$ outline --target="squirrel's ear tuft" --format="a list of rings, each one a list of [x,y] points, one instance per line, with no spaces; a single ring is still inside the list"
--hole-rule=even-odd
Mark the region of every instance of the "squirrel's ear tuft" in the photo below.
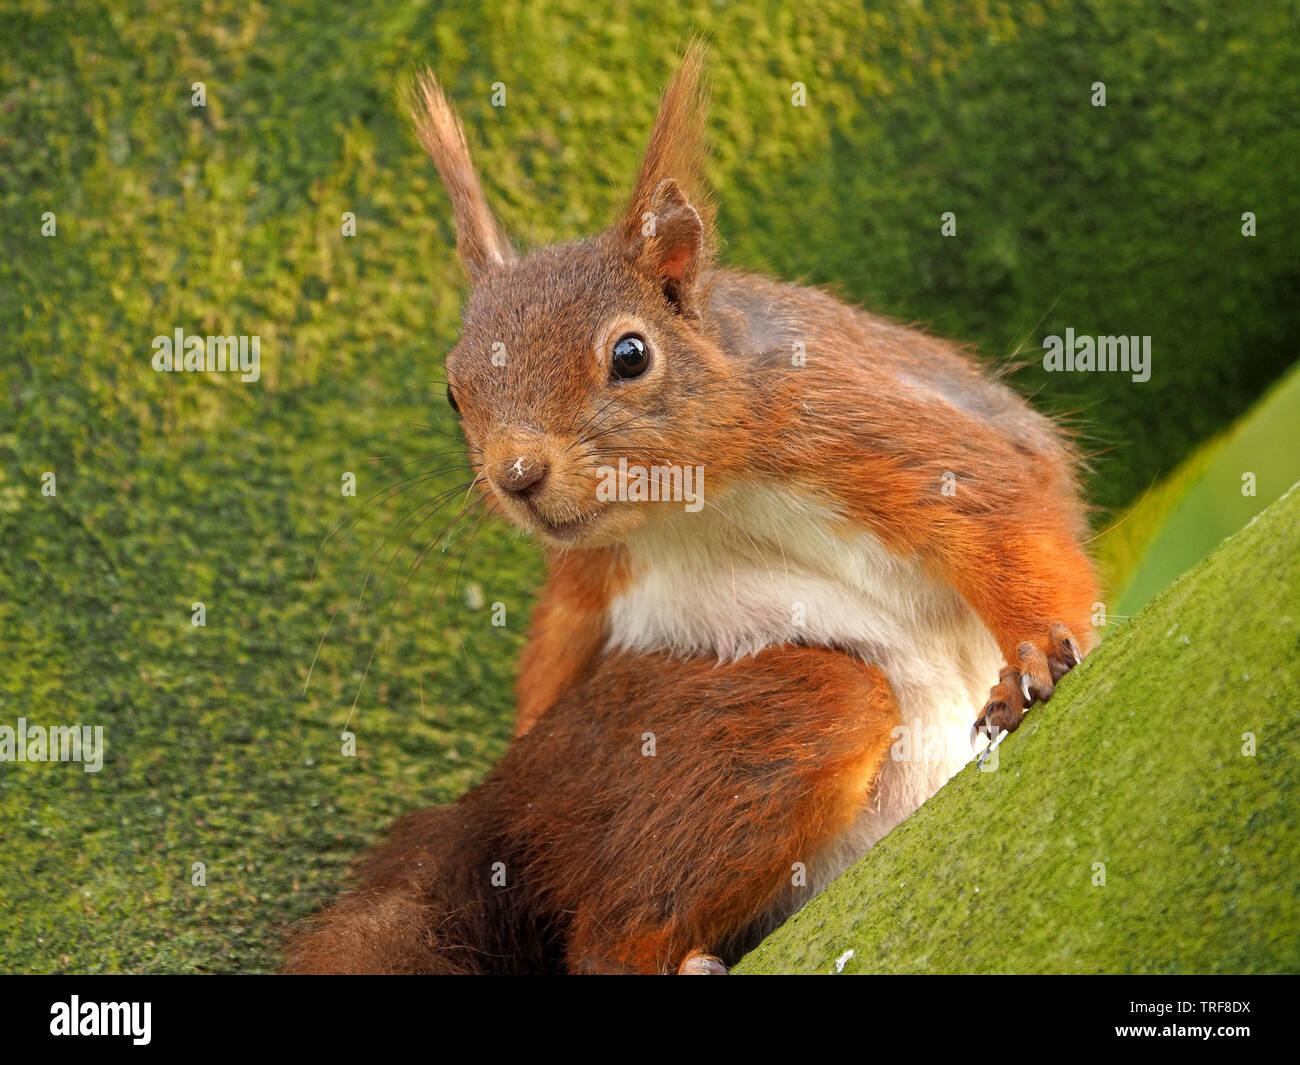
[[[702,188],[707,153],[705,131],[707,100],[702,78],[705,47],[697,40],[689,46],[679,68],[664,93],[644,161],[641,166],[632,198],[616,229],[627,255],[644,271],[663,283],[665,294],[687,312],[695,279],[712,252],[713,204]]]
[[[472,280],[487,271],[514,261],[515,253],[501,232],[489,208],[471,158],[463,127],[431,71],[427,69],[403,87],[402,97],[422,146],[434,163],[451,202],[457,233],[457,252]]]

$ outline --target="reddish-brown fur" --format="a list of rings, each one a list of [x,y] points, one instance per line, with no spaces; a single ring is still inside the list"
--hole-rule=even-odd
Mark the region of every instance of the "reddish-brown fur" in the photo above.
[[[737,664],[610,652],[610,605],[628,579],[627,537],[676,503],[596,502],[596,468],[625,456],[629,463],[703,465],[714,497],[752,481],[816,501],[958,592],[994,636],[1007,662],[976,722],[1014,730],[1030,700],[1043,700],[1092,643],[1090,615],[1098,591],[1088,558],[1074,451],[1059,430],[957,347],[807,289],[714,266],[712,211],[698,184],[704,163],[700,49],[693,48],[667,91],[628,208],[609,230],[592,238],[515,257],[488,209],[459,123],[430,74],[411,96],[420,137],[442,176],[456,217],[460,255],[473,282],[461,337],[446,365],[483,494],[494,509],[547,543],[549,572],[519,668],[516,742],[494,774],[457,804],[408,816],[360,870],[360,889],[320,916],[292,945],[289,968],[298,971],[674,971],[694,952],[728,952],[797,901],[789,889],[790,866],[827,846],[861,807],[884,752],[897,709],[885,676],[832,649],[773,647]],[[612,380],[610,344],[631,331],[653,349],[649,370],[634,379]],[[509,887],[492,888],[489,869],[504,861]],[[643,732],[655,732],[659,754],[640,755]]]
[[[606,657],[590,677],[569,690],[509,752],[491,776],[454,805],[421,811],[396,823],[388,841],[360,864],[358,890],[309,923],[292,942],[286,967],[290,972],[674,973],[694,950],[732,958],[769,928],[771,914],[787,912],[802,900],[796,863],[811,866],[823,844],[852,819],[888,747],[898,713],[880,671],[827,649],[776,647],[742,663],[681,662],[659,655]],[[505,884],[493,885],[494,863],[504,870]]]
[[[579,679],[596,658],[605,640],[603,618],[605,605],[618,586],[620,575],[615,557],[600,555],[596,564],[578,554],[560,556],[554,560],[546,585],[532,615],[530,637],[521,657],[516,688],[516,735],[528,731],[539,716]]]

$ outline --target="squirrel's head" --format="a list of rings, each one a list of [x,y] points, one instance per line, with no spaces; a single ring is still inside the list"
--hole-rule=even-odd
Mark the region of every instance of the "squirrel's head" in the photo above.
[[[698,190],[703,161],[702,49],[693,45],[666,91],[631,199],[620,220],[598,236],[518,256],[502,234],[486,203],[460,123],[430,72],[417,78],[408,99],[420,140],[443,178],[455,216],[458,253],[472,283],[459,340],[447,358],[448,401],[457,410],[483,492],[491,493],[504,515],[554,546],[588,546],[618,539],[660,507],[683,508],[683,498],[645,502],[619,471],[657,470],[698,491],[698,468],[706,465],[717,451],[714,437],[725,422],[715,403],[731,372],[704,319],[702,281],[712,248],[712,205]]]

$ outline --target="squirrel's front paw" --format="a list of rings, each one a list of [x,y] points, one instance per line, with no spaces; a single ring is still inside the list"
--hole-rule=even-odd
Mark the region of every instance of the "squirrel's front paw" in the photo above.
[[[1053,694],[1056,682],[1084,657],[1081,646],[1069,628],[1059,622],[1052,624],[1046,636],[1021,643],[1017,649],[1017,664],[1008,666],[1001,670],[998,684],[991,689],[989,699],[972,728],[972,742],[981,730],[993,741],[1004,730],[1013,731],[1018,727],[1026,710],[1035,702],[1046,702]]]

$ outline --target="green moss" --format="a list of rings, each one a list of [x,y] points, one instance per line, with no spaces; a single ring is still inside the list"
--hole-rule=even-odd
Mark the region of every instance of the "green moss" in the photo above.
[[[852,950],[843,972],[1102,973],[1276,972],[1300,970],[1300,831],[1294,766],[1300,754],[1300,559],[1294,544],[1300,521],[1300,491],[1293,489],[1107,641],[1065,680],[1051,703],[1030,713],[1021,729],[1003,742],[996,771],[967,767],[918,812],[740,963],[739,972],[757,973],[832,972],[837,958]]]

